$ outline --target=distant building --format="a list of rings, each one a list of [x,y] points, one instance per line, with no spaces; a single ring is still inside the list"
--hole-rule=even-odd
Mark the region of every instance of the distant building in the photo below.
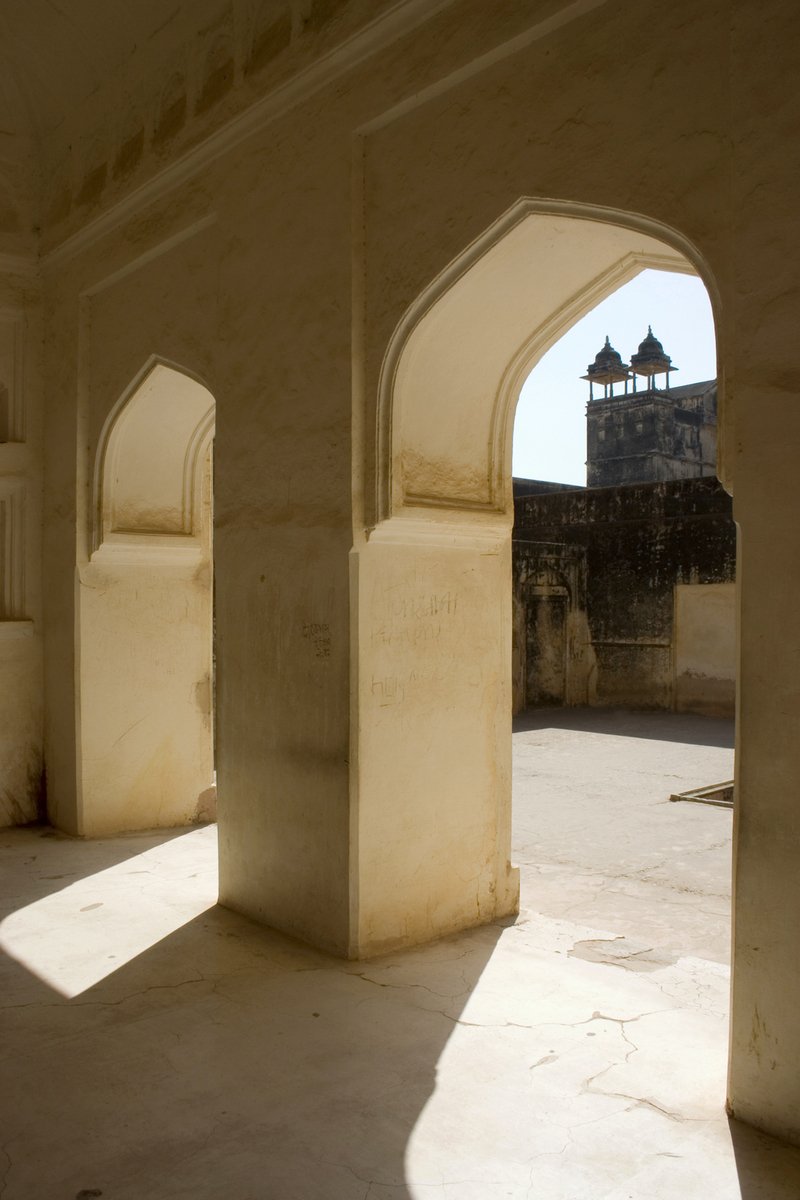
[[[628,366],[607,339],[585,376],[591,386],[587,412],[587,488],[515,479],[514,580],[515,627],[514,664],[515,711],[527,706],[586,704],[732,714],[735,697],[735,534],[730,498],[716,479],[716,381],[669,387],[672,363],[650,329]],[[666,375],[666,387],[655,386],[659,375]]]
[[[715,380],[674,387],[669,384],[669,376],[675,369],[650,328],[628,367],[607,340],[585,377],[590,383],[590,398],[587,408],[587,486],[592,487],[714,476],[716,472],[716,434],[717,392]],[[654,383],[656,375],[666,374],[667,386],[660,390]],[[625,392],[614,394],[614,383],[624,382]],[[595,383],[603,384],[603,396],[594,397]],[[637,385],[639,381],[645,381],[642,390]]]

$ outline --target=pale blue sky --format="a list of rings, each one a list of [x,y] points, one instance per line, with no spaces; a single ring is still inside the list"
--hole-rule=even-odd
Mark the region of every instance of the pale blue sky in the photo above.
[[[695,276],[647,270],[598,305],[543,356],[523,386],[516,415],[513,446],[513,475],[578,484],[585,484],[586,431],[585,407],[589,394],[588,384],[580,378],[608,335],[613,346],[627,363],[646,334],[649,323],[678,370],[670,379],[674,385],[715,378],[716,368],[713,320],[705,285]]]

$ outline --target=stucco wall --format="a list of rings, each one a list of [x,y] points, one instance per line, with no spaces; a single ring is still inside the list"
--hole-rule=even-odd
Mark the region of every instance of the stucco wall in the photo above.
[[[515,502],[514,557],[514,589],[518,604],[527,610],[526,702],[672,709],[733,716],[735,700],[735,589],[736,533],[729,496],[713,478],[519,496]],[[542,628],[547,594],[554,594],[563,590],[571,627],[561,687],[541,690],[536,680],[551,671],[547,632]]]
[[[41,502],[42,478],[41,379],[41,318],[38,282],[26,259],[0,254],[0,516],[0,826],[29,823],[42,815],[44,800],[43,713],[41,599]]]
[[[733,715],[735,708],[736,668],[736,591],[734,582],[711,584],[678,584],[675,591],[674,644],[675,706],[678,710]]]
[[[500,479],[511,463],[499,452],[490,480],[477,390],[468,415],[445,389],[425,402],[441,419],[435,450],[453,450],[449,479],[499,501],[494,517],[467,503],[455,508],[457,536],[437,522],[433,571],[419,530],[404,526],[406,548],[384,565],[368,534],[385,514],[376,484],[421,461],[404,455],[402,416],[387,445],[378,435],[381,368],[395,329],[433,281],[523,198],[593,207],[593,220],[646,230],[699,269],[711,291],[719,333],[722,477],[734,486],[742,538],[737,899],[731,1099],[735,1113],[800,1139],[793,937],[800,914],[796,802],[800,747],[790,732],[800,703],[795,662],[800,643],[795,465],[800,435],[793,360],[798,322],[795,141],[798,10],[786,0],[623,4],[614,0],[345,4],[292,9],[258,68],[248,69],[253,24],[206,0],[159,33],[159,5],[134,6],[137,53],[119,44],[112,8],[84,49],[96,71],[66,73],[58,40],[36,52],[59,85],[42,95],[42,272],[46,306],[45,583],[47,764],[53,819],[73,830],[78,818],[76,578],[88,559],[93,455],[105,416],[151,354],[159,354],[206,380],[217,401],[216,515],[219,767],[222,899],[254,916],[344,954],[404,937],[377,864],[388,857],[415,937],[488,917],[493,906],[474,902],[505,877],[507,794],[498,762],[508,726],[510,664],[497,668],[496,646],[510,645],[509,580],[509,511]],[[478,579],[464,636],[489,684],[462,694],[464,663],[453,665],[407,726],[386,728],[365,694],[373,653],[364,604],[399,572],[414,595],[446,592],[466,569]],[[435,787],[443,764],[415,775],[417,823],[382,820],[383,787],[442,728],[454,763],[464,743],[481,766],[467,795],[470,864],[451,863],[441,847],[459,824]],[[569,230],[550,228],[548,277],[527,264],[528,294],[538,298],[569,271],[585,287]],[[474,323],[460,333],[465,354],[504,291],[497,286],[469,304]],[[486,566],[473,524],[495,520],[495,570]],[[414,872],[430,848],[443,875],[415,893]],[[484,783],[498,782],[498,821],[492,829]],[[177,70],[183,82],[163,107],[167,85]],[[445,902],[425,914],[424,903],[438,893]],[[493,404],[498,378],[482,394]]]

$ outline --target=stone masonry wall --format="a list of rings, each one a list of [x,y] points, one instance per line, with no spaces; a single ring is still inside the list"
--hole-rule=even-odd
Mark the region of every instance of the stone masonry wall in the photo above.
[[[514,536],[514,588],[518,654],[525,645],[525,665],[517,663],[515,707],[540,703],[590,704],[642,708],[673,708],[677,705],[675,599],[678,585],[730,585],[735,577],[736,533],[731,514],[731,500],[715,478],[699,478],[613,488],[599,488],[517,497]],[[705,711],[729,710],[731,700],[709,679],[707,703],[702,686],[693,688],[691,707]]]

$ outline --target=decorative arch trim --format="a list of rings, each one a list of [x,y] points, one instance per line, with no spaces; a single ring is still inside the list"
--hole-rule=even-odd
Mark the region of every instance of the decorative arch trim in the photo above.
[[[648,267],[699,275],[708,290],[715,316],[719,309],[719,298],[713,275],[698,249],[678,231],[663,223],[641,215],[598,206],[548,199],[523,198],[510,208],[432,281],[403,315],[389,343],[379,377],[376,434],[376,510],[378,523],[400,513],[434,509],[502,515],[510,511],[510,456],[513,416],[522,383],[537,361],[561,335],[596,304]],[[610,235],[621,230],[650,244],[626,249],[598,272],[593,273],[538,317],[534,316],[532,332],[512,346],[499,373],[501,381],[489,403],[483,460],[466,487],[447,490],[448,470],[441,470],[442,487],[415,486],[413,475],[419,458],[418,447],[404,443],[404,416],[398,397],[398,382],[402,368],[417,349],[425,326],[471,271],[487,263],[489,255],[533,217],[571,219],[585,227],[587,223],[605,226]]]
[[[203,468],[215,426],[215,401],[204,380],[182,367],[155,355],[148,360],[114,405],[101,430],[95,463],[92,544],[92,558],[112,556],[119,561],[151,559],[163,562],[176,555],[181,559],[201,556],[201,496]]]

